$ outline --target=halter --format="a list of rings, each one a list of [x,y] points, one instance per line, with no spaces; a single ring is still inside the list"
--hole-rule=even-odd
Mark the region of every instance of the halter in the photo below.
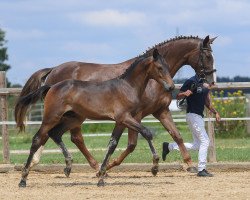
[[[211,74],[217,71],[215,70],[217,69],[210,70],[206,70],[205,68],[204,59],[203,61],[204,50],[206,50],[211,52],[213,51],[209,48],[205,47],[203,47],[203,42],[201,42],[200,45],[200,52],[199,57],[197,62],[200,68],[200,73],[195,73],[198,75],[199,79],[201,79],[205,81],[203,82],[207,82],[206,77],[206,76]]]

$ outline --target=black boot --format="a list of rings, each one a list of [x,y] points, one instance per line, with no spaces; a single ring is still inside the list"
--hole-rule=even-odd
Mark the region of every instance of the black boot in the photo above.
[[[204,170],[198,172],[197,175],[197,176],[202,177],[213,177],[213,174],[209,173],[206,169],[202,169]]]
[[[163,150],[162,151],[162,158],[164,162],[166,159],[167,154],[170,152],[168,147],[169,145],[169,143],[168,142],[164,142],[162,146]]]

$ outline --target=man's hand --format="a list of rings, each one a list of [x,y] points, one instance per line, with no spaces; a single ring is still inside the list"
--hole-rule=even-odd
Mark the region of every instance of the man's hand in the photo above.
[[[190,90],[188,90],[183,93],[186,97],[187,97],[193,94],[194,93]]]
[[[221,118],[218,112],[216,112],[215,119],[216,117],[216,122],[220,122],[221,120]]]

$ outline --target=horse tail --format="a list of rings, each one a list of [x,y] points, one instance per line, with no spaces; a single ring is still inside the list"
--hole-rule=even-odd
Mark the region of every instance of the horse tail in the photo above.
[[[28,95],[20,97],[17,101],[15,107],[14,116],[15,114],[15,119],[17,126],[18,129],[19,127],[19,132],[23,131],[25,130],[24,119],[28,109],[31,105],[35,103],[40,99],[44,98],[51,87],[52,86],[44,85],[35,91],[28,94]]]
[[[19,96],[19,98],[20,98],[27,95],[32,92],[33,92],[39,88],[40,88],[42,84],[45,80],[48,75],[54,68],[45,68],[38,71],[37,71],[31,75],[31,76],[25,84]]]

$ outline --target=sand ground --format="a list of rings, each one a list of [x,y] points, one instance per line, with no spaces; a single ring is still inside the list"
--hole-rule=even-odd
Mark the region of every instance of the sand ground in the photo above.
[[[31,171],[28,179],[26,188],[19,188],[18,185],[21,176],[21,172],[16,171],[9,173],[4,173],[0,174],[0,180],[1,184],[0,191],[0,199],[6,200],[19,199],[49,199],[58,199],[62,200],[70,199],[74,200],[81,199],[100,199],[105,200],[116,199],[120,200],[125,199],[144,199],[192,199],[232,199],[243,200],[250,199],[250,171],[244,171],[236,172],[232,171],[214,172],[214,177],[206,178],[202,178],[190,173],[182,171],[170,172],[160,171],[156,177],[152,176],[150,172],[140,172],[136,171],[124,172],[110,172],[109,177],[105,179],[106,186],[102,187],[97,187],[97,178],[94,173],[90,172],[84,173],[72,173],[68,179],[61,173],[52,173],[54,174],[41,173]]]

